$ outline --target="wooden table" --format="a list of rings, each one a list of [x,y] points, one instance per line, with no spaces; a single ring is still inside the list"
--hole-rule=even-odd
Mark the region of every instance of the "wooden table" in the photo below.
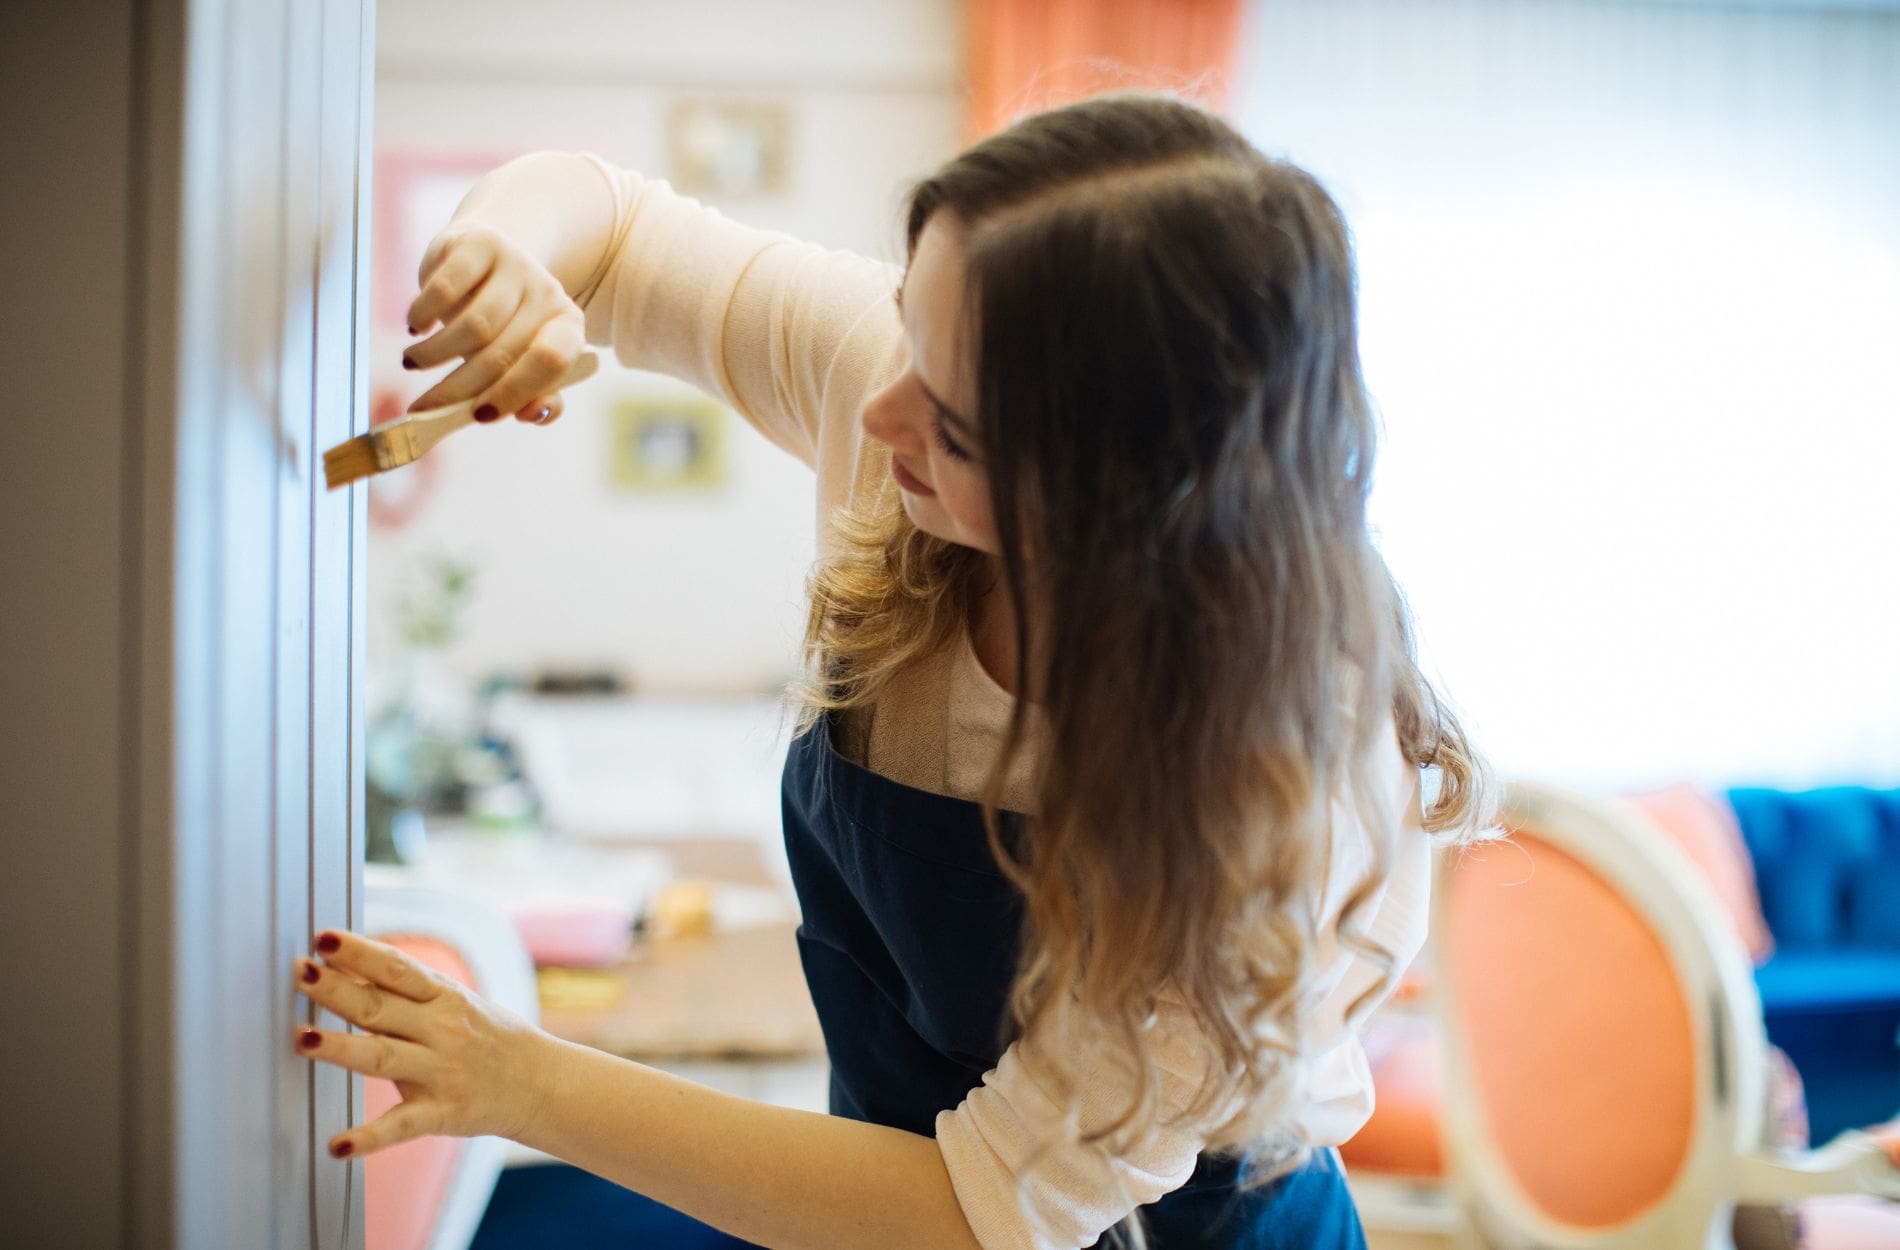
[[[541,1027],[555,1036],[635,1059],[781,1058],[823,1055],[823,1037],[804,981],[791,922],[696,936],[642,938],[620,965],[584,973],[542,973]],[[757,844],[746,839],[711,839],[611,844],[662,849],[674,861],[679,877],[780,887],[764,866]],[[591,981],[611,1003],[594,1007],[570,1005],[575,995],[559,990]]]

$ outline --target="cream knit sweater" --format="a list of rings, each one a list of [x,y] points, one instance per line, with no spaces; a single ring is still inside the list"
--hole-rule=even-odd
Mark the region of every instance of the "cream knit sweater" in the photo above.
[[[615,220],[602,226],[597,268],[575,297],[585,311],[588,342],[611,347],[622,364],[687,379],[724,401],[767,438],[815,470],[820,553],[833,550],[832,511],[879,487],[890,471],[888,449],[864,436],[859,405],[903,368],[902,329],[892,298],[901,269],[737,223],[655,181],[589,157],[612,190]],[[1176,1189],[1191,1173],[1205,1136],[1181,1130],[1159,1130],[1132,1156],[1111,1160],[1079,1151],[1043,1162],[1020,1203],[1015,1173],[1058,1112],[1038,1075],[1042,1052],[1018,1042],[957,1108],[937,1116],[936,1138],[961,1207],[985,1250],[1087,1246],[1130,1210]],[[963,634],[955,647],[917,666],[844,736],[844,749],[871,770],[909,786],[959,798],[976,799],[1001,741],[1012,698],[986,674]],[[1302,1122],[1317,1145],[1342,1143],[1364,1123],[1372,1108],[1371,1078],[1358,1039],[1342,1024],[1346,1006],[1379,979],[1376,965],[1341,948],[1329,923],[1319,950],[1321,1000],[1312,1029],[1319,1045]],[[1399,833],[1396,864],[1371,922],[1372,937],[1408,961],[1424,940],[1429,884],[1427,842],[1418,825],[1419,779],[1388,734],[1389,747],[1374,764]],[[1323,914],[1332,918],[1370,853],[1364,831],[1344,805],[1335,804],[1331,878]],[[1171,1107],[1183,1107],[1199,1081],[1188,1046],[1163,1047],[1164,1091]],[[1185,1012],[1165,1005],[1157,1024],[1162,1038],[1190,1037]],[[1023,772],[1015,777],[1005,807],[1033,811]],[[1082,1123],[1097,1122],[1103,1107],[1083,1108]]]

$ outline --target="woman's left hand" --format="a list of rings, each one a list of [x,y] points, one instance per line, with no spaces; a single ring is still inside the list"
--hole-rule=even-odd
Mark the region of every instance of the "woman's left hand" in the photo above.
[[[300,1026],[293,1043],[300,1055],[393,1081],[403,1100],[372,1123],[341,1133],[329,1143],[333,1157],[363,1155],[425,1135],[518,1137],[531,1127],[539,1111],[547,1067],[534,1052],[549,1036],[513,1013],[486,1000],[393,947],[348,931],[326,930],[315,946],[326,962],[296,959],[292,981],[301,992],[367,1032],[359,1035]]]

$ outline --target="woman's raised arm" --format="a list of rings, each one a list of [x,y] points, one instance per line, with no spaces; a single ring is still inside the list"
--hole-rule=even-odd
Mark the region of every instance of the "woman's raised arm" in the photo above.
[[[622,364],[687,380],[728,403],[772,441],[815,468],[826,443],[852,441],[860,402],[900,365],[901,327],[890,297],[901,275],[899,268],[738,223],[670,187],[587,154],[541,152],[510,162],[480,179],[426,252],[419,276],[423,288],[411,310],[417,331],[440,319],[444,327],[406,354],[421,368],[464,356],[466,361],[416,402],[422,408],[483,395],[499,412],[536,410],[538,387],[551,386],[587,342],[611,347]]]
[[[835,456],[846,460],[857,439],[857,414],[862,401],[901,367],[902,330],[892,296],[902,274],[898,267],[730,220],[717,210],[673,191],[666,183],[584,156],[612,186],[615,203],[614,238],[599,274],[580,291],[589,342],[611,346],[622,363],[679,377],[724,400],[768,438],[813,468]]]

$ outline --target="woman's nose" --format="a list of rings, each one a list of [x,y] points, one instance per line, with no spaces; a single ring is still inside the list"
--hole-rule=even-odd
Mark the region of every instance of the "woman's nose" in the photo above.
[[[866,433],[896,448],[905,438],[898,382],[894,382],[865,400],[862,412],[862,422]]]

